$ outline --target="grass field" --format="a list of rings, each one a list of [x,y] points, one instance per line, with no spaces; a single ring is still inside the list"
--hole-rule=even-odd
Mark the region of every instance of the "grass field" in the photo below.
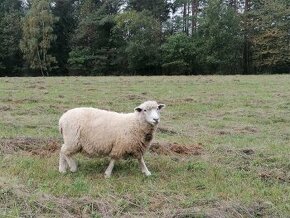
[[[289,217],[290,211],[290,75],[276,75],[274,76],[204,76],[182,77],[96,77],[22,78],[0,78],[0,217]],[[160,128],[155,137],[154,141],[160,144],[176,143],[189,149],[198,147],[200,151],[190,155],[186,152],[176,153],[148,152],[145,157],[145,161],[153,175],[147,178],[141,173],[136,160],[123,160],[118,162],[110,179],[104,179],[103,174],[109,162],[107,158],[91,159],[78,154],[79,172],[62,175],[58,172],[58,152],[61,139],[57,126],[59,118],[64,111],[74,107],[89,106],[129,113],[140,103],[153,98],[167,105],[162,114]]]

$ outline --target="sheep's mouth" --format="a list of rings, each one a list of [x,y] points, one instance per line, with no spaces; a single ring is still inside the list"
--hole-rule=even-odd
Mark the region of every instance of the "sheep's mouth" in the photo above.
[[[159,123],[159,121],[151,121],[150,124],[154,126],[158,125]]]

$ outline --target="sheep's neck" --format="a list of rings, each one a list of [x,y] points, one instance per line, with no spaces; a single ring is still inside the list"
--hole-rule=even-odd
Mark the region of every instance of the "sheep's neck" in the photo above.
[[[153,134],[156,128],[156,126],[154,126],[148,123],[144,124],[144,120],[143,122],[140,122],[138,126],[139,126],[140,129],[142,134],[146,135],[149,134]]]
[[[149,146],[150,142],[152,141],[154,132],[156,128],[156,126],[152,126],[152,125],[148,123],[145,126],[144,123],[140,123],[139,125],[139,129],[141,127],[139,134],[141,134],[138,136],[142,139],[141,140],[142,147],[146,147]]]

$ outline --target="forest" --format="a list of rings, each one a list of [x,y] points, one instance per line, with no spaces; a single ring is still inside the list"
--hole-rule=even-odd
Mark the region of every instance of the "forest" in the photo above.
[[[261,74],[290,73],[290,0],[284,0],[114,0],[0,0],[0,76],[95,76],[118,75],[186,75],[219,74]]]

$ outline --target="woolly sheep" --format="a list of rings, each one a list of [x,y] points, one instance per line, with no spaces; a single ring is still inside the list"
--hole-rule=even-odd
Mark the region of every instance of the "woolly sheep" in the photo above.
[[[59,121],[59,129],[63,137],[64,143],[61,148],[60,153],[59,166],[59,170],[61,173],[65,173],[69,166],[71,172],[77,172],[77,165],[74,159],[72,159],[72,155],[82,151],[90,156],[96,155],[109,156],[111,159],[105,173],[106,178],[110,177],[116,160],[120,159],[127,156],[132,156],[138,159],[142,171],[147,176],[151,175],[150,171],[148,170],[144,161],[143,156],[152,141],[154,133],[160,120],[160,110],[166,105],[162,104],[159,104],[155,101],[146,101],[134,109],[134,113],[128,113],[126,114],[92,108],[77,108],[69,110],[62,115]]]

